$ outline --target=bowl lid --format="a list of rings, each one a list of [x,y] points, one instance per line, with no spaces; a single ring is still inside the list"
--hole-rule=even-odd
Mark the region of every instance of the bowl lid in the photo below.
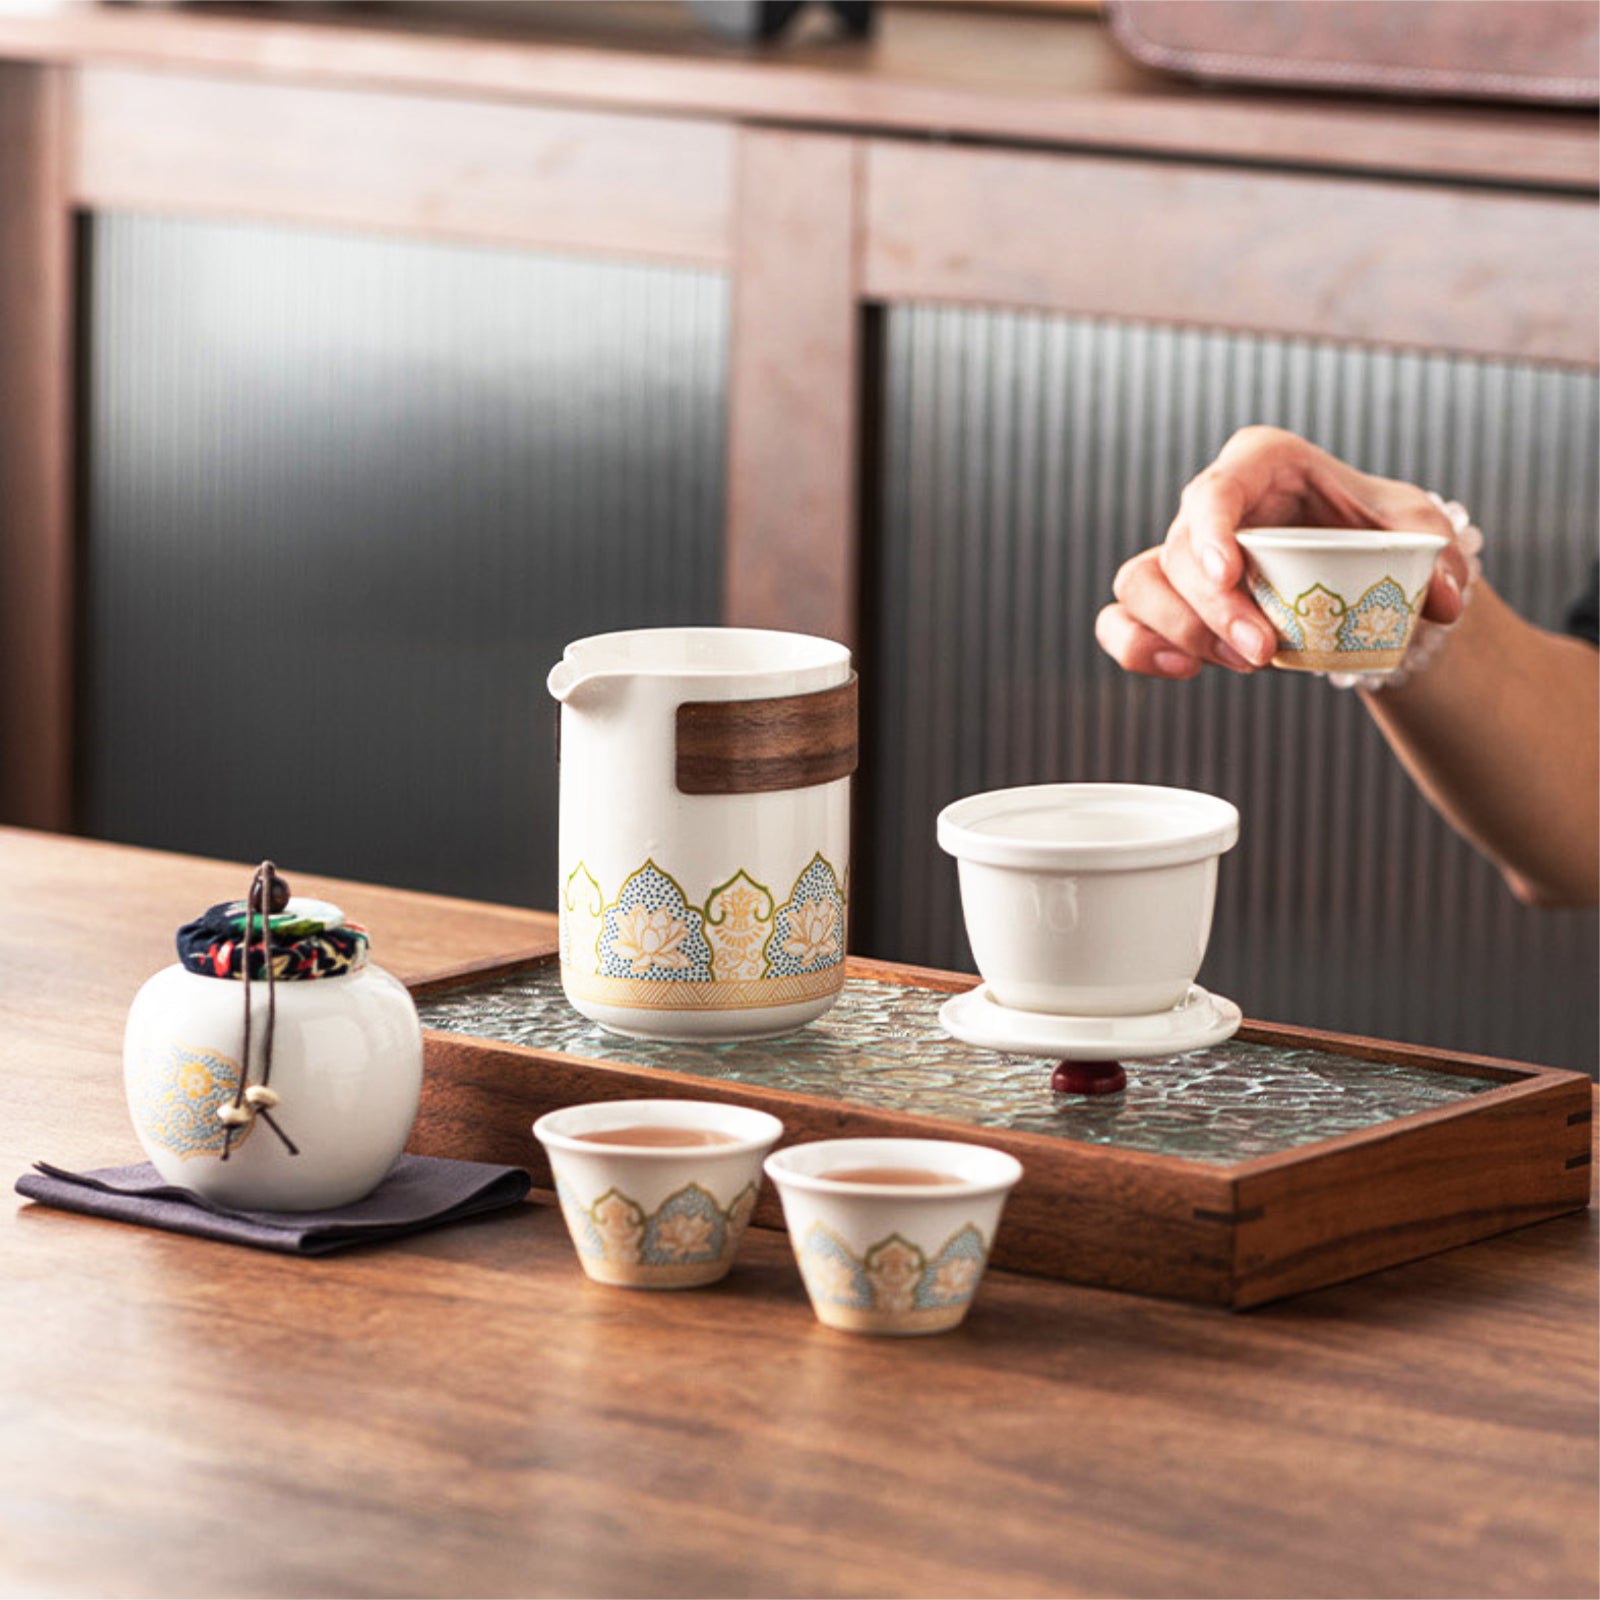
[[[1139,784],[1054,784],[990,791],[959,800],[941,810],[937,823],[938,845],[961,860],[1010,868],[1053,871],[1113,871],[1177,865],[1216,856],[1231,848],[1238,838],[1239,812],[1229,801],[1198,791]]]

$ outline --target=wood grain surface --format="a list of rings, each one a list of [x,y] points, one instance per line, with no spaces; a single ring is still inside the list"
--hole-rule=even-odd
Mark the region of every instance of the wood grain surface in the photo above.
[[[707,37],[685,5],[527,0],[513,4],[299,5],[292,8],[70,5],[41,15],[0,14],[0,56],[271,78],[714,116],[748,124],[954,137],[1361,170],[1593,190],[1600,167],[1592,114],[1366,97],[1202,88],[1137,65],[1115,48],[1098,18],[1018,17],[1003,6],[883,6],[875,38],[850,44],[821,29],[771,50],[744,51]]]
[[[1011,305],[1043,310],[1588,366],[1600,363],[1600,265],[1593,198],[1493,193],[1435,184],[1378,184],[1346,177],[994,150],[947,150],[876,140],[868,145],[864,208],[863,292],[887,300]]]
[[[854,139],[749,129],[740,131],[734,228],[732,324],[730,328],[726,513],[724,539],[724,621],[807,633],[856,645],[861,413],[858,241],[859,153]]]
[[[882,1341],[829,1332],[814,1322],[782,1236],[756,1229],[723,1286],[661,1295],[600,1288],[581,1277],[556,1209],[542,1202],[403,1242],[316,1261],[296,1261],[13,1203],[0,1226],[0,1589],[66,1595],[1552,1596],[1594,1594],[1597,1583],[1596,1227],[1590,1215],[1562,1219],[1243,1315],[991,1273],[964,1328],[928,1341]],[[119,1049],[127,1003],[141,979],[167,961],[176,923],[245,882],[243,868],[0,830],[0,1152],[9,1178],[40,1157],[83,1167],[136,1158],[121,1095]],[[376,960],[405,976],[550,941],[547,917],[299,877],[371,925]]]
[[[853,672],[846,683],[814,693],[759,700],[683,702],[676,711],[676,788],[684,794],[732,794],[785,791],[837,781],[857,771],[859,681]]]
[[[67,196],[70,128],[67,73],[62,69],[0,61],[0,819],[35,827],[71,827],[73,784],[74,535],[72,497],[73,254]]]
[[[78,75],[73,200],[87,208],[263,218],[344,228],[375,228],[406,235],[721,266],[728,260],[734,136],[725,126],[684,118],[651,118],[443,97],[106,68],[88,68]]]

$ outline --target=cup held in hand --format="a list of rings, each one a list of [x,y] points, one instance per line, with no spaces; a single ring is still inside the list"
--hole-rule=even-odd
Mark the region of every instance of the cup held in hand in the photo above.
[[[1300,528],[1260,528],[1241,531],[1237,537],[1246,557],[1246,580],[1249,591],[1273,626],[1279,644],[1272,665],[1290,670],[1368,674],[1388,673],[1398,667],[1415,631],[1436,559],[1450,541],[1439,534],[1362,529]]]

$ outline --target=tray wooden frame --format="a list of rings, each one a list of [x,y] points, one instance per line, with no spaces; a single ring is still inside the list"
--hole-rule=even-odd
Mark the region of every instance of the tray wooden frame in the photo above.
[[[426,1032],[427,1073],[412,1149],[420,1153],[521,1165],[548,1190],[549,1167],[528,1129],[542,1112],[579,1101],[641,1097],[697,1098],[759,1106],[785,1121],[785,1143],[840,1136],[962,1136],[1012,1152],[1026,1168],[993,1246],[994,1265],[1064,1280],[1240,1309],[1361,1275],[1587,1207],[1590,1193],[1593,1087],[1584,1075],[1554,1068],[1247,1020],[1238,1037],[1489,1079],[1497,1086],[1467,1100],[1292,1150],[1226,1165],[993,1129],[640,1065],[629,1065],[434,1030]],[[553,952],[531,951],[430,976],[410,986],[419,999],[552,961]],[[850,976],[952,992],[972,987],[971,976],[850,958]],[[754,1218],[757,1225],[782,1228],[781,1212],[768,1184]]]

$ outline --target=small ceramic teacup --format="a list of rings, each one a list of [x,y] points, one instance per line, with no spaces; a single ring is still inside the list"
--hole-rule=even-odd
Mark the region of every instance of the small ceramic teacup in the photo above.
[[[1237,841],[1240,815],[1230,802],[1196,791],[1132,784],[1055,784],[991,791],[951,803],[937,817],[939,845],[957,858],[963,914],[973,956],[994,1000],[1006,1008],[1064,1016],[1141,1016],[1164,1012],[1184,1001],[1203,960],[1211,927],[1219,857]]]
[[[1260,528],[1241,531],[1237,537],[1246,554],[1246,574],[1249,591],[1275,628],[1279,647],[1272,664],[1286,669],[1319,672],[1386,673],[1398,666],[1414,632],[1437,557],[1450,541],[1439,534],[1362,529],[1304,528]]]
[[[1008,1154],[978,1145],[930,1139],[842,1139],[795,1145],[768,1157],[765,1169],[778,1188],[793,1249],[815,1313],[825,1325],[850,1332],[897,1335],[933,1334],[955,1327],[964,1319],[982,1276],[1006,1196],[1022,1175],[1021,1164]]]
[[[692,1100],[621,1100],[572,1106],[543,1115],[532,1129],[548,1154],[562,1211],[584,1271],[598,1283],[634,1288],[686,1288],[715,1282],[728,1272],[757,1200],[763,1159],[782,1134],[782,1122],[764,1111]]]

